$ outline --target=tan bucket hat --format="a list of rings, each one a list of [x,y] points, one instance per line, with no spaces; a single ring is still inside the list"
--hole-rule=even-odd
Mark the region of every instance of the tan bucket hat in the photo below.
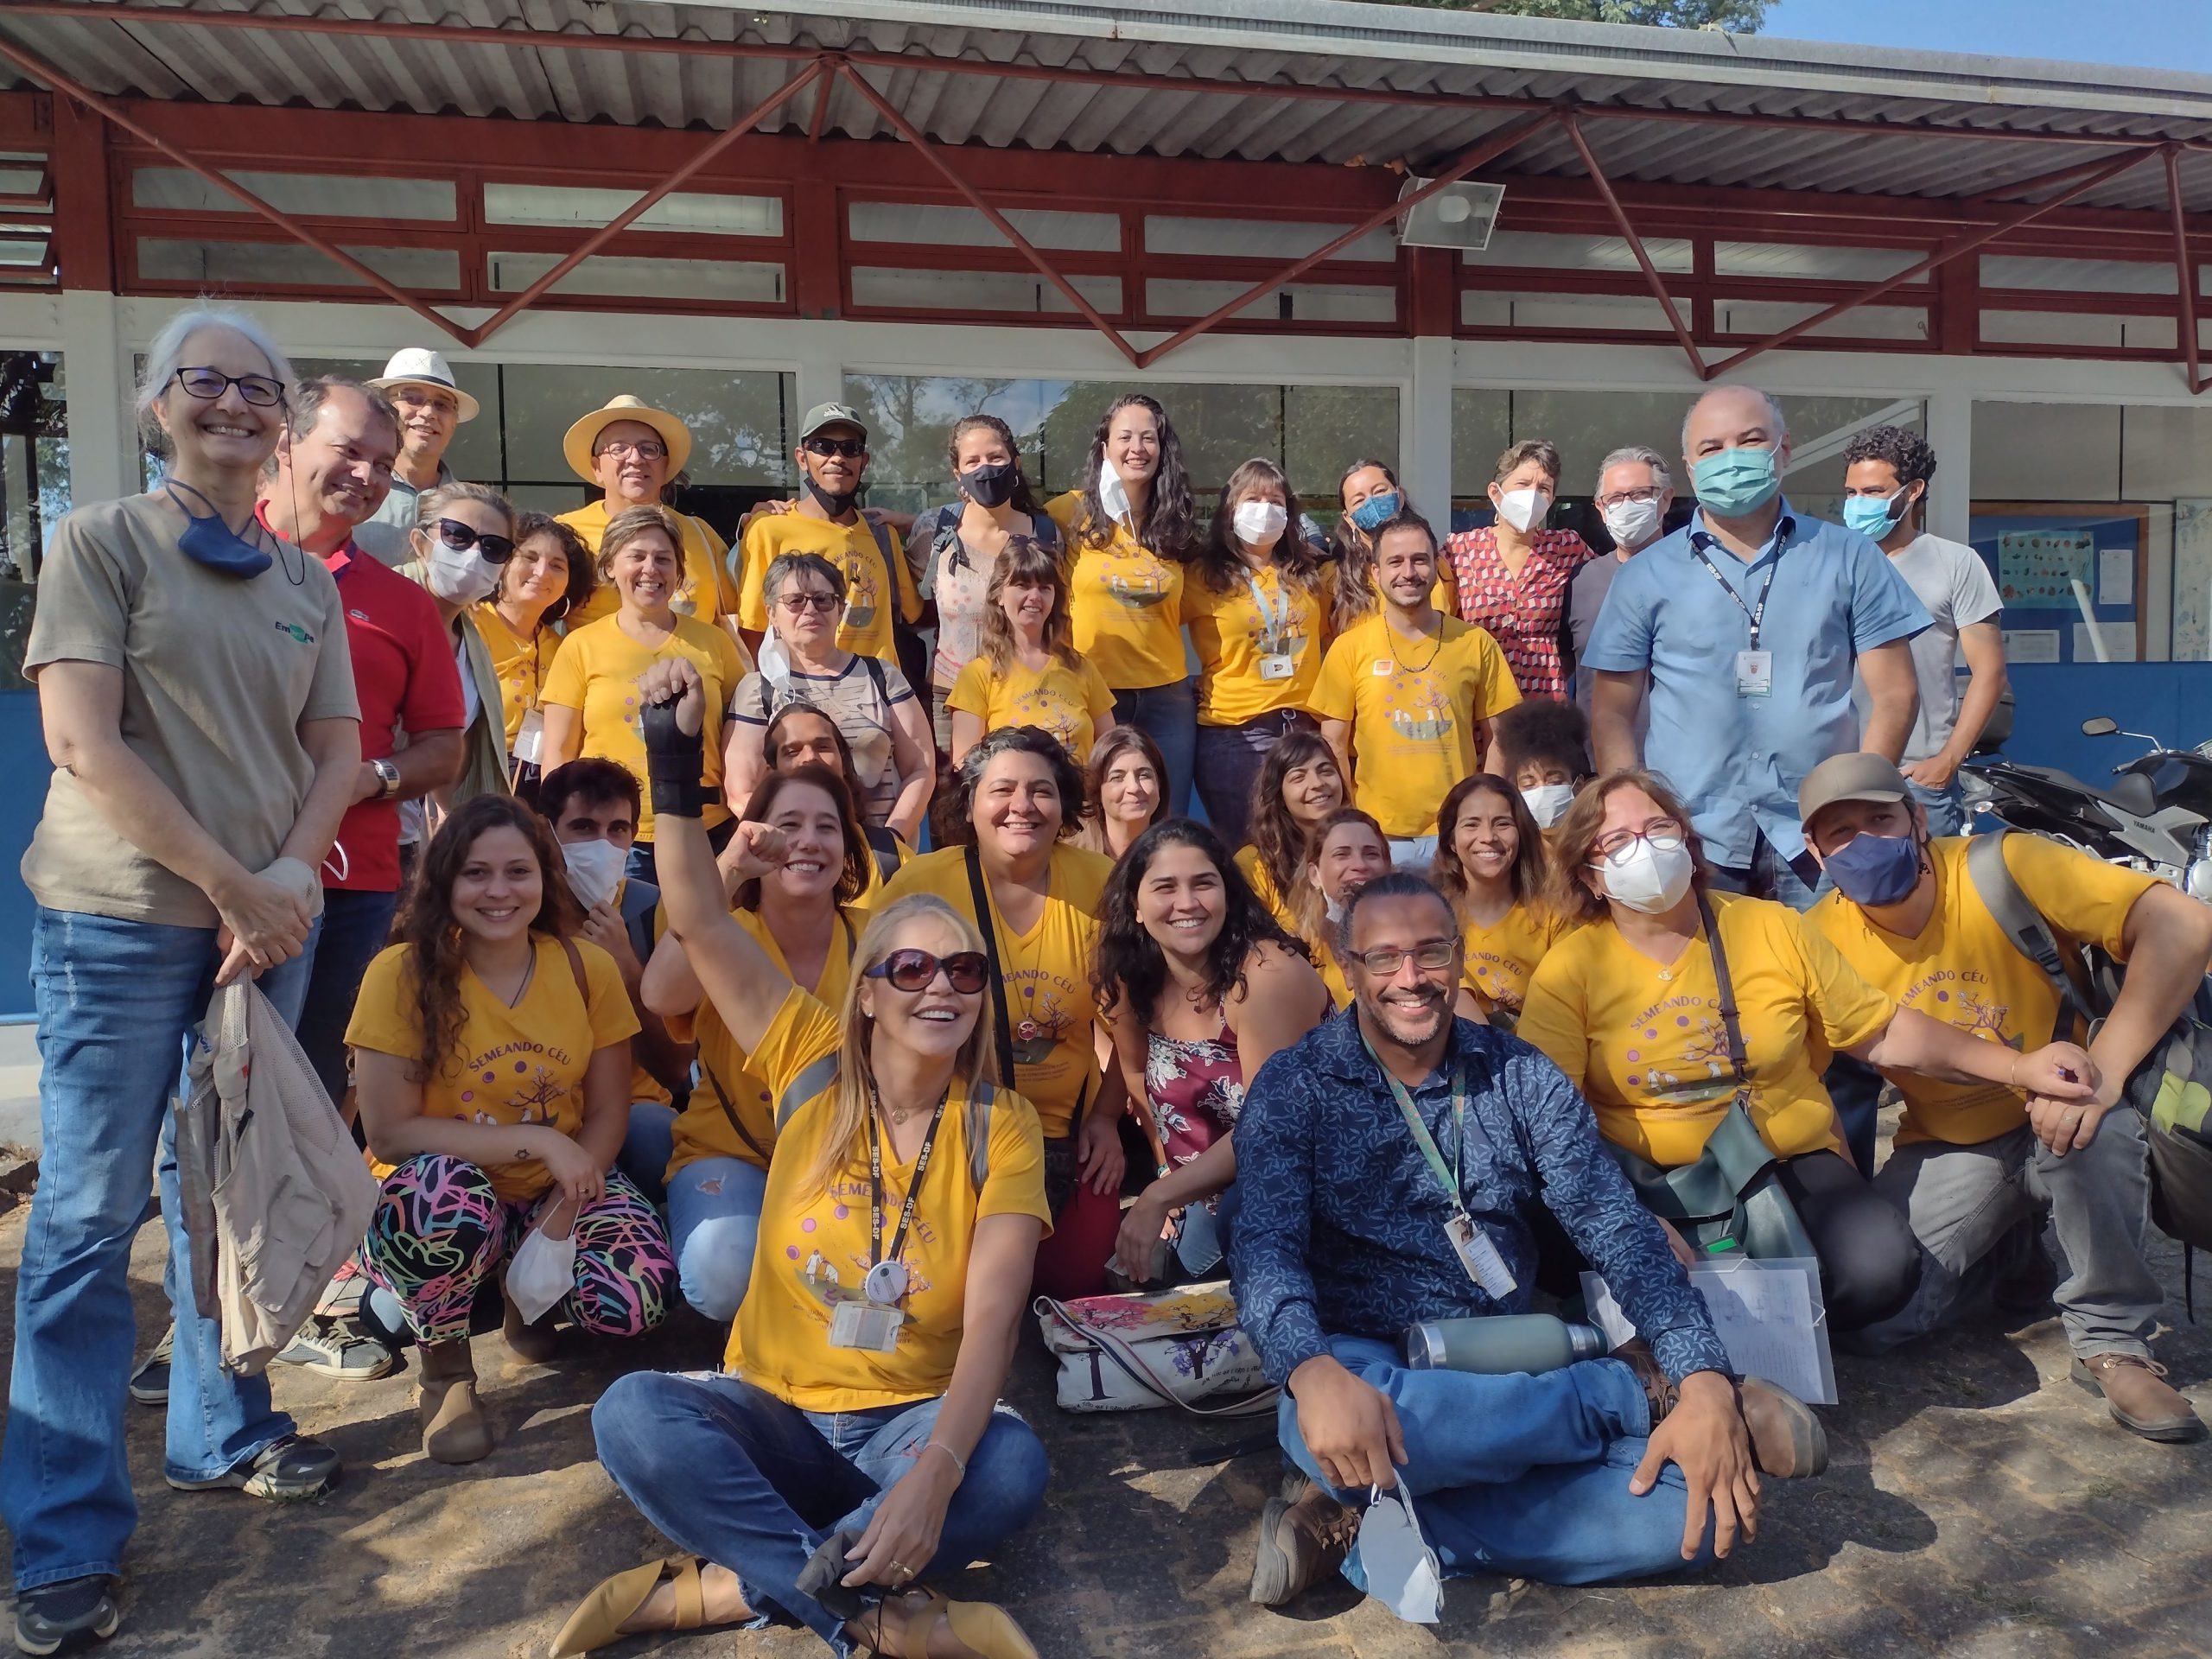
[[[650,406],[633,395],[623,392],[611,398],[607,404],[579,419],[568,429],[563,441],[563,454],[574,471],[588,483],[598,481],[593,454],[598,435],[607,425],[625,420],[645,424],[659,435],[669,453],[669,471],[671,477],[686,465],[693,444],[685,422],[672,413]]]

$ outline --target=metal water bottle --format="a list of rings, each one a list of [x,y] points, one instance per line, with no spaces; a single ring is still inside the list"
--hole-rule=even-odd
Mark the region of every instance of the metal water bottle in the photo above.
[[[1445,1369],[1482,1374],[1539,1373],[1558,1370],[1577,1362],[1603,1357],[1606,1351],[1604,1332],[1592,1325],[1567,1322],[1546,1313],[1528,1313],[1446,1319],[1419,1323],[1408,1328],[1404,1339],[1405,1361],[1412,1369]]]

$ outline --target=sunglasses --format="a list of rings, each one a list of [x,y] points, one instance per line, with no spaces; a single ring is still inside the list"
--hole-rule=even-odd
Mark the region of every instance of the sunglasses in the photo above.
[[[802,446],[806,451],[818,457],[837,456],[848,459],[858,459],[868,454],[868,444],[866,439],[845,440],[814,436],[804,440]]]
[[[894,950],[883,959],[863,970],[866,977],[887,980],[893,988],[912,995],[927,990],[941,969],[954,992],[963,996],[981,994],[987,982],[988,963],[983,952],[963,951],[942,957],[913,947]]]
[[[841,608],[842,601],[834,593],[810,592],[787,594],[781,596],[779,602],[795,615],[810,610],[825,615],[834,613]]]
[[[173,378],[188,396],[205,402],[219,399],[230,386],[236,385],[245,403],[256,407],[273,407],[283,400],[284,391],[283,382],[268,376],[252,373],[232,377],[209,366],[179,368]]]
[[[515,542],[510,537],[489,532],[481,532],[460,521],[442,518],[435,522],[440,540],[448,547],[458,550],[475,548],[487,563],[505,564],[515,551]]]

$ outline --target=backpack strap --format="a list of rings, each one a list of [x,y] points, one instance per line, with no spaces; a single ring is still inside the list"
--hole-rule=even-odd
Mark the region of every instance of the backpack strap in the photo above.
[[[577,990],[588,1013],[590,997],[587,973],[578,947],[573,940],[563,937],[558,941],[563,951]]]
[[[885,665],[880,658],[873,656],[862,656],[861,659],[876,693],[879,704],[884,709],[887,723],[890,702]]]
[[[2003,842],[2013,830],[2005,830],[1970,839],[1966,861],[1967,873],[1978,896],[2016,950],[2045,973],[2060,995],[2060,1007],[2052,1041],[2065,1036],[2069,1014],[2088,1029],[2097,1020],[2088,995],[2086,970],[2076,952],[2061,945],[2044,918],[2020,889],[2003,855]]]
[[[716,1076],[702,1058],[699,1063],[701,1071],[711,1087],[721,1110],[730,1126],[747,1147],[758,1156],[764,1169],[770,1164],[772,1155],[745,1127],[734,1109],[731,1100]]]
[[[983,940],[992,993],[996,1056],[1004,1086],[1013,1087],[1016,1080],[1008,1007],[989,899],[977,849],[972,845],[964,849],[963,860],[967,872],[976,925]]]

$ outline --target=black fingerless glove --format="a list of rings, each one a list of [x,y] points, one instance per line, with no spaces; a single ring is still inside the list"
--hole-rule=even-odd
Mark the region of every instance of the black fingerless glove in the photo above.
[[[646,752],[652,808],[655,815],[699,819],[709,797],[702,782],[704,757],[704,733],[686,733],[679,728],[675,699],[645,704],[642,711],[641,733]]]

